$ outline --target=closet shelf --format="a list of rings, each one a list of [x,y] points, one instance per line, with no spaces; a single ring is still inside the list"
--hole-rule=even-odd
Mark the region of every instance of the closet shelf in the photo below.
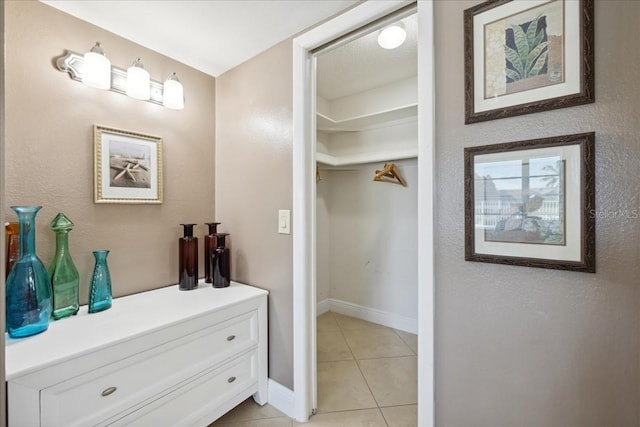
[[[417,117],[417,104],[411,104],[387,110],[375,112],[355,117],[344,119],[334,119],[325,114],[316,112],[316,127],[318,131],[325,132],[354,132],[372,128],[378,126],[383,123],[393,122],[398,120]]]
[[[324,153],[316,152],[316,161],[323,164],[331,166],[343,166],[387,161],[414,158],[418,158],[418,152],[417,147],[414,149],[408,149],[402,150],[370,152],[346,155],[336,156]]]

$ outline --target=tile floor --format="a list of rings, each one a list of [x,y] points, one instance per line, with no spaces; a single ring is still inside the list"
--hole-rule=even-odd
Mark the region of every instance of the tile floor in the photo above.
[[[269,405],[260,407],[250,398],[211,425],[215,427],[287,427],[302,425],[330,427],[337,426],[406,427],[417,426],[417,336],[369,322],[335,313],[329,312],[317,317],[318,404],[317,413],[307,424],[297,423]]]

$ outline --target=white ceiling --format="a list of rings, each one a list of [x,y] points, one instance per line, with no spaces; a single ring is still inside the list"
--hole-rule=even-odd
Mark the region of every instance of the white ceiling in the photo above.
[[[42,2],[121,36],[215,77],[316,23],[329,17],[353,5],[357,0],[115,0],[41,0]]]
[[[401,20],[405,26],[407,37],[404,43],[396,49],[388,50],[382,48],[377,44],[378,29],[335,49],[318,55],[317,64],[317,91],[318,95],[329,101],[382,86],[417,75],[417,16],[413,14]]]

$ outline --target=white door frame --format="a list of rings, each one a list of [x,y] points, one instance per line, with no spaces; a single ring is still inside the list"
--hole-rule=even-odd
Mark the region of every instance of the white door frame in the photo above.
[[[299,422],[307,421],[316,399],[315,318],[316,308],[316,248],[315,115],[315,63],[310,51],[412,2],[404,0],[383,1],[367,1],[298,37],[293,40],[293,274],[293,287],[294,417]],[[434,209],[434,79],[433,0],[419,0],[418,5],[418,178],[418,330],[418,426],[434,426]]]

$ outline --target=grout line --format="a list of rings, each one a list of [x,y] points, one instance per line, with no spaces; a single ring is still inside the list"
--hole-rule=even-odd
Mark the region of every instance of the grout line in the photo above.
[[[322,412],[323,414],[358,411],[370,409],[377,409],[382,417],[385,424],[388,427],[389,423],[384,415],[382,408],[392,407],[411,406],[410,404],[404,405],[399,405],[381,406],[371,388],[360,366],[360,361],[365,360],[397,359],[411,357],[417,357],[417,355],[410,346],[395,329],[386,327],[382,325],[379,326],[393,330],[394,332],[406,346],[412,354],[400,356],[377,357],[371,358],[357,358],[345,335],[345,331],[335,317],[335,313],[331,311],[326,312],[330,313],[332,318],[336,323],[341,334],[348,348],[369,391],[374,400],[376,407],[374,408],[365,408],[335,411]],[[361,329],[348,329],[348,331],[366,330],[372,328],[363,328]]]
[[[335,321],[338,326],[340,332],[353,358],[353,360],[357,361],[357,359],[355,353],[354,353],[352,348],[348,341],[344,332],[344,331],[340,325],[340,323],[336,320],[334,315],[333,312],[330,312]]]
[[[409,343],[404,339],[400,333],[398,333],[398,330],[394,329],[393,328],[394,333],[398,336],[405,345],[417,356],[417,352],[413,350],[413,349]]]
[[[381,327],[391,329],[411,351],[414,355],[394,356],[385,357],[363,358],[358,359],[354,353],[352,348],[346,338],[345,331],[335,317],[335,312],[329,311],[333,320],[337,325],[340,332],[355,362],[376,405],[375,407],[322,412],[321,414],[328,414],[342,412],[350,412],[377,409],[387,427],[389,426],[389,422],[386,418],[382,409],[385,408],[395,407],[412,406],[412,404],[400,405],[381,406],[375,396],[362,370],[359,362],[362,360],[369,360],[392,359],[407,357],[416,357],[417,355],[409,345],[395,329],[380,325]],[[234,425],[238,422],[251,422],[263,420],[267,420],[287,417],[284,414],[280,416],[271,416],[255,419],[232,421],[217,423],[222,420],[220,419],[213,423],[221,427]],[[360,329],[348,329],[348,331],[354,331],[371,329],[373,328],[364,328]],[[327,363],[350,361],[352,360],[340,360],[342,361],[331,361]],[[294,420],[290,418],[291,424],[289,425],[293,426]]]
[[[362,371],[359,361],[349,343],[347,340],[343,330],[339,323],[338,324],[339,328],[353,356],[356,363],[356,365],[360,373],[366,384],[369,391],[375,402],[377,407],[381,414],[383,413],[380,409],[380,405],[368,382],[366,377]],[[387,423],[386,420],[385,418],[385,423]],[[384,416],[383,414],[383,418],[384,420]]]

